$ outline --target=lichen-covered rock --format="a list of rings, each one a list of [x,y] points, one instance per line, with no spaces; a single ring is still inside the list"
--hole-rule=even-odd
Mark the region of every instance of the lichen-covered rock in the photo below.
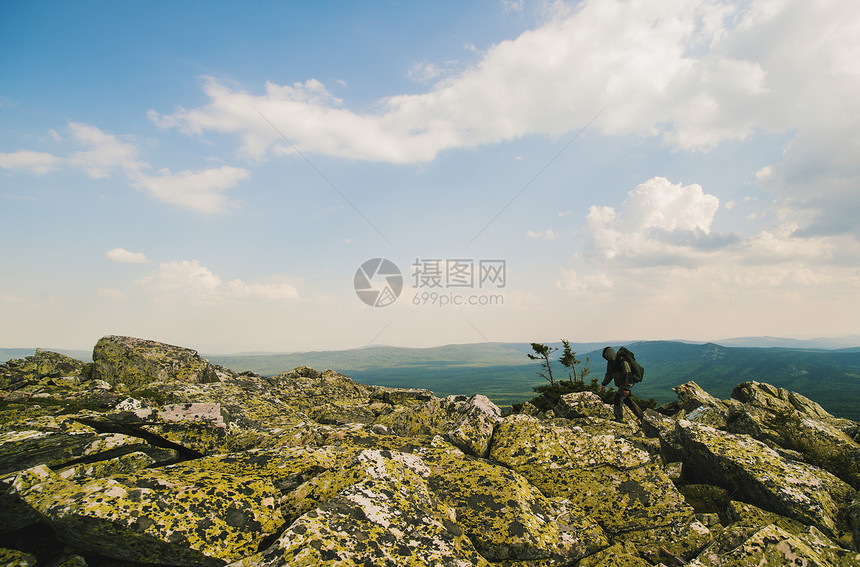
[[[505,560],[565,559],[570,561],[598,549],[607,542],[599,527],[591,523],[592,532],[597,534],[592,541],[582,541],[580,537],[586,530],[574,530],[571,522],[560,527],[556,520],[556,508],[539,490],[514,471],[458,452],[442,449],[422,449],[417,452],[430,471],[428,482],[434,494],[455,510],[458,524],[484,558],[494,562]],[[568,532],[574,532],[565,537],[561,535]]]
[[[602,399],[595,392],[586,391],[565,394],[560,398],[558,403],[554,410],[555,414],[560,417],[568,419],[586,417],[594,417],[609,420],[613,419],[614,415],[611,407],[603,403]]]
[[[678,404],[680,408],[689,414],[689,413],[702,406],[708,406],[721,409],[726,412],[727,408],[725,403],[711,395],[693,381],[689,381],[672,389],[678,395]]]
[[[111,384],[122,383],[131,388],[140,388],[152,382],[204,383],[217,381],[218,378],[212,365],[194,350],[162,343],[155,341],[123,336],[106,336],[99,340],[93,349],[93,378],[104,380]]]
[[[817,403],[802,395],[785,389],[773,386],[769,384],[750,381],[738,385],[733,389],[731,397],[746,405],[763,409],[773,412],[779,412],[796,411],[807,417],[824,420],[832,420],[836,419]]]
[[[791,533],[776,524],[769,524],[756,531],[739,544],[728,549],[721,549],[717,546],[708,549],[688,565],[692,567],[746,567],[752,565],[772,566],[795,565],[811,565],[841,567],[851,567],[860,563],[860,555],[836,546],[820,533],[816,534],[812,533],[805,537]]]
[[[442,403],[442,409],[447,414],[448,422],[442,428],[447,439],[466,453],[480,457],[485,457],[489,450],[489,443],[495,427],[502,420],[502,413],[499,407],[494,404],[485,396],[479,394],[470,397],[462,396],[448,396]]]
[[[117,433],[99,433],[94,429],[73,420],[42,417],[22,424],[20,429],[12,429],[0,434],[0,474],[24,469],[43,464],[56,468],[67,466],[80,459],[112,458],[121,454],[145,450],[149,444],[139,438]]]
[[[365,565],[414,565],[489,566],[488,562],[478,553],[456,522],[456,513],[431,491],[426,481],[429,471],[417,456],[368,450],[360,454],[359,459],[364,478],[339,492],[336,496],[298,518],[271,547],[257,554],[236,562],[235,567],[268,566]]]
[[[761,442],[746,436],[733,434],[683,420],[677,424],[677,431],[685,452],[685,463],[699,479],[729,488],[763,508],[817,527],[833,537],[844,541],[846,533],[845,512],[856,493],[850,486],[833,475],[817,467],[784,459]]]
[[[40,518],[39,514],[23,501],[20,496],[20,490],[26,490],[33,484],[37,484],[43,481],[45,477],[38,477],[30,474],[25,477],[28,481],[19,481],[16,489],[15,482],[19,477],[20,471],[0,478],[0,533],[9,532],[35,524]]]
[[[814,402],[796,393],[757,382],[749,382],[737,386],[732,393],[742,404],[731,410],[731,423],[726,427],[731,432],[745,433],[781,449],[800,452],[803,460],[822,467],[838,476],[856,488],[860,488],[860,444],[845,432],[845,420],[835,418]]]
[[[638,556],[636,547],[630,544],[617,543],[609,547],[584,559],[577,564],[577,567],[649,567],[653,564]]]
[[[37,558],[33,555],[12,549],[0,548],[0,564],[4,567],[35,567],[37,564]]]
[[[544,493],[567,498],[576,503],[612,537],[626,541],[635,541],[641,552],[652,559],[658,557],[661,547],[666,547],[677,555],[689,558],[710,541],[709,530],[695,519],[694,511],[684,500],[659,464],[652,462],[648,453],[637,448],[627,440],[610,435],[591,435],[579,428],[562,428],[522,415],[513,415],[506,418],[497,428],[490,455],[491,459],[516,470]]]
[[[717,400],[691,381],[675,389],[680,400],[646,412],[644,421],[613,422],[611,408],[592,392],[568,394],[550,411],[541,412],[525,403],[523,414],[506,417],[483,396],[437,398],[430,390],[365,386],[338,372],[301,367],[270,377],[211,365],[193,351],[138,339],[107,337],[95,348],[100,367],[45,352],[0,367],[0,471],[0,530],[11,544],[17,529],[57,534],[71,549],[58,542],[48,565],[130,565],[134,564],[267,565],[498,565],[502,567],[544,567],[606,565],[741,565],[748,561],[846,566],[858,564],[858,555],[848,547],[860,545],[860,500],[854,492],[858,423],[837,419],[806,398],[766,384],[742,383],[730,400]]]
[[[67,480],[90,478],[103,478],[117,474],[131,473],[138,470],[144,469],[156,463],[156,460],[146,453],[140,451],[136,451],[109,459],[92,462],[85,462],[61,469],[56,471],[59,476]]]
[[[102,479],[69,482],[50,472],[44,482],[23,489],[25,474],[15,485],[24,500],[39,513],[63,541],[79,548],[122,560],[170,565],[221,565],[253,553],[262,540],[280,528],[283,521],[276,508],[277,492],[270,482],[253,477],[239,476],[212,471],[191,471],[167,467]],[[45,475],[43,470],[28,474]]]
[[[41,349],[37,349],[34,355],[21,359],[8,360],[5,365],[0,365],[0,388],[7,389],[16,382],[27,381],[36,381],[46,378],[66,378],[73,380],[80,376],[87,376],[85,370],[89,368],[86,363],[62,354]],[[74,384],[71,380],[67,385]]]

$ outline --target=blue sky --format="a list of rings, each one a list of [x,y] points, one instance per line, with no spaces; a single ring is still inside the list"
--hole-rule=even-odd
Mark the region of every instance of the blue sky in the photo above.
[[[0,3],[0,289],[0,347],[90,348],[103,334],[137,335],[214,352],[350,348],[376,344],[419,346],[490,341],[669,339],[713,340],[744,335],[811,337],[858,334],[860,307],[860,113],[860,5],[853,0],[791,1],[390,2],[5,2]],[[389,258],[403,274],[398,300],[386,306],[367,306],[355,292],[355,273],[366,259]],[[371,291],[382,291],[394,277],[370,273]]]

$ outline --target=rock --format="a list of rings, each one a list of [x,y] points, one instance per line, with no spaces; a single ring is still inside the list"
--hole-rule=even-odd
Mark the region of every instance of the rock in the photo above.
[[[481,395],[476,395],[471,397],[461,396],[448,396],[442,403],[442,410],[446,413],[448,421],[442,428],[444,436],[452,443],[467,453],[480,457],[486,457],[489,450],[489,445],[495,426],[502,421],[502,411],[485,396]]]
[[[191,471],[180,466],[79,482],[67,482],[43,467],[23,473],[14,485],[26,502],[38,512],[65,543],[121,560],[177,565],[221,565],[253,553],[261,541],[281,527],[282,519],[276,509],[277,495],[272,484],[253,477],[238,476],[211,471]],[[25,478],[34,475],[48,478],[42,482],[23,489]]]
[[[832,537],[845,539],[844,513],[856,493],[850,486],[825,470],[802,463],[785,460],[764,444],[748,436],[733,434],[683,420],[677,424],[677,432],[683,446],[685,465],[695,477],[730,489],[763,508],[817,527]]]
[[[15,380],[19,381],[26,380],[38,381],[44,378],[60,378],[64,377],[73,378],[87,374],[83,371],[89,366],[76,359],[54,352],[41,349],[37,349],[34,355],[21,359],[10,360],[4,365],[0,365],[3,370],[0,374],[0,385],[5,389]]]
[[[587,391],[582,392],[576,392],[563,395],[554,409],[555,414],[564,418],[571,419],[585,417],[594,417],[609,420],[613,419],[614,415],[612,407],[604,404],[601,398],[593,392]]]
[[[704,406],[716,408],[726,411],[727,407],[722,401],[712,396],[704,390],[693,381],[689,381],[672,389],[678,395],[678,407],[683,410],[688,414],[700,407]]]
[[[20,424],[20,428],[0,434],[0,475],[42,464],[57,468],[69,466],[82,459],[112,458],[118,455],[138,451],[144,451],[149,447],[143,439],[117,433],[101,433],[74,420],[49,417],[43,417]]]
[[[860,488],[860,444],[843,430],[845,420],[835,418],[814,402],[798,394],[756,382],[747,382],[736,387],[732,395],[743,404],[732,410],[729,431],[749,434],[758,439],[779,448],[800,453],[803,460],[827,469],[856,488]]]
[[[106,336],[98,341],[93,351],[93,377],[114,384],[122,383],[133,389],[141,388],[152,382],[204,383],[217,381],[218,378],[212,365],[194,350],[165,344],[156,341],[120,336]]]
[[[860,550],[860,495],[857,496],[849,507],[848,512],[848,519],[852,532],[854,547],[855,549]]]
[[[362,385],[335,371],[299,367],[271,377],[211,365],[194,351],[138,339],[105,336],[95,350],[98,364],[83,364],[46,351],[0,368],[0,531],[8,548],[23,534],[32,539],[17,552],[35,553],[44,565],[261,565],[496,565],[507,567],[618,565],[733,565],[784,562],[839,566],[857,565],[860,540],[860,500],[856,492],[856,443],[860,424],[831,416],[811,400],[763,383],[740,384],[730,400],[717,400],[691,381],[677,388],[678,401],[646,412],[643,422],[612,422],[612,409],[591,392],[568,394],[547,412],[524,404],[522,414],[503,417],[498,408],[482,395],[439,398],[427,390]]]
[[[682,477],[683,466],[683,462],[676,461],[664,464],[664,469],[669,479],[674,483],[676,483],[680,481]]]
[[[531,416],[536,417],[542,413],[541,410],[534,405],[529,402],[524,402],[521,409],[520,413]]]
[[[37,560],[35,556],[17,550],[2,548],[0,548],[0,565],[7,567],[35,567],[37,564]]]
[[[368,450],[358,456],[358,465],[364,478],[340,491],[336,496],[298,518],[270,548],[232,564],[238,567],[265,566],[360,564],[389,565],[413,564],[418,565],[489,566],[489,562],[480,555],[455,521],[457,514],[431,491],[425,478],[430,472],[417,456]]]
[[[0,478],[0,534],[10,532],[33,525],[41,518],[38,513],[21,499],[19,492],[13,485],[19,475],[13,473]],[[40,478],[34,483],[42,482]]]
[[[773,412],[797,411],[807,417],[825,420],[831,420],[835,419],[818,404],[802,395],[764,383],[750,381],[738,385],[733,389],[731,397],[746,405],[763,409]]]
[[[589,435],[579,428],[564,428],[543,423],[529,416],[513,415],[508,417],[497,428],[489,458],[517,471],[546,494],[567,498],[581,506],[585,514],[596,522],[610,537],[635,543],[640,552],[652,559],[659,557],[661,547],[668,547],[674,554],[689,558],[710,541],[710,531],[695,519],[693,509],[688,505],[658,464],[652,462],[648,454],[624,439],[609,435]]]
[[[571,522],[560,526],[556,521],[556,507],[522,476],[513,471],[485,461],[442,449],[425,449],[418,452],[430,472],[428,482],[431,490],[456,512],[457,522],[482,556],[490,561],[554,559],[570,561],[595,551],[607,543],[602,531],[592,523],[588,526],[595,534],[593,541],[582,541],[583,530]]]
[[[629,544],[616,543],[616,544],[584,559],[578,563],[578,567],[649,567],[653,564],[638,556],[636,547]]]
[[[860,554],[850,552],[835,545],[820,533],[811,533],[806,537],[793,534],[774,524],[769,524],[757,530],[738,545],[730,544],[714,545],[701,554],[694,564],[705,567],[745,567],[751,565],[814,565],[846,567],[857,565],[860,560]]]

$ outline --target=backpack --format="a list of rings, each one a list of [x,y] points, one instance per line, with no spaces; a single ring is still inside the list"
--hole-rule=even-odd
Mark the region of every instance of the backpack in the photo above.
[[[632,375],[630,378],[630,382],[634,384],[642,381],[644,374],[644,368],[635,359],[634,354],[625,347],[620,347],[616,354],[618,361],[627,361],[630,367]]]

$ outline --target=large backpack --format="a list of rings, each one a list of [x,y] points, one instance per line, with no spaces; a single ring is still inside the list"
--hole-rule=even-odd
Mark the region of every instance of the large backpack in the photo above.
[[[632,375],[630,378],[631,383],[635,384],[642,381],[644,374],[644,368],[635,359],[634,354],[625,347],[620,347],[616,354],[619,361],[627,361],[631,369]]]

